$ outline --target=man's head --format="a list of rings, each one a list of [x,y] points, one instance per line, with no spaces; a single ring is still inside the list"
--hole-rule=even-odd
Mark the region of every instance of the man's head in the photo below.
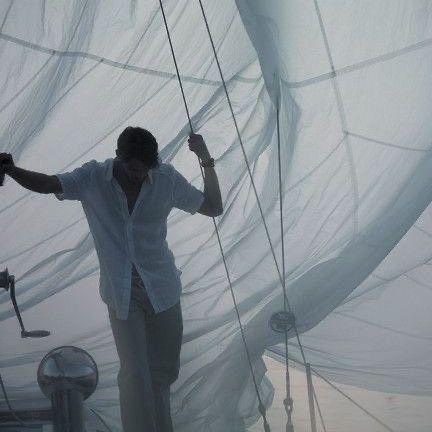
[[[133,159],[140,161],[146,165],[148,169],[158,167],[158,144],[155,138],[148,130],[138,127],[133,127],[129,126],[118,136],[116,154],[122,162],[127,162]]]
[[[140,181],[146,175],[148,170],[152,168],[158,167],[158,144],[155,138],[149,131],[139,127],[133,127],[129,126],[118,136],[116,154],[128,176],[131,180]]]

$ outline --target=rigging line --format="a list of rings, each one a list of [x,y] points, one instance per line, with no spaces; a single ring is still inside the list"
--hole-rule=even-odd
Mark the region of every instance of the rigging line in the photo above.
[[[229,95],[217,53],[203,6],[201,0],[199,2],[203,17],[216,62],[224,89],[227,99],[233,121],[237,134],[244,158],[252,186],[263,223],[268,241],[270,246],[274,261],[278,274],[281,285],[283,285],[283,279],[277,261],[276,256],[270,236],[264,214],[258,195],[256,187],[244,147],[244,146],[240,132]],[[291,308],[288,299],[286,299],[288,308],[291,312]]]
[[[285,271],[282,278],[277,261],[276,256],[270,236],[265,218],[258,195],[249,164],[241,136],[236,119],[228,91],[215,46],[206,15],[201,0],[199,0],[201,10],[216,62],[224,89],[231,114],[241,147],[252,185],[260,212],[261,216],[273,257],[274,261],[281,285],[284,287]],[[299,346],[304,364],[307,363],[305,355],[296,324],[294,323],[293,327]],[[284,290],[284,304],[292,314],[292,310],[285,288]],[[282,242],[283,240],[283,231],[282,233]],[[283,258],[283,266],[285,261]],[[280,174],[280,167],[279,172]]]
[[[347,138],[344,142],[349,166],[350,166],[350,176],[353,199],[353,231],[355,236],[358,231],[358,218],[359,196],[357,179],[355,169],[353,153],[352,149],[348,140],[347,129],[348,131],[346,116],[341,94],[336,76],[334,64],[325,28],[317,0],[313,0],[326,52],[332,72],[331,80],[338,110],[342,131],[347,137]]]
[[[123,124],[121,121],[120,123],[112,127],[104,136],[91,146],[81,153],[66,165],[61,168],[63,171],[71,167],[75,163],[87,154],[96,147],[119,127]],[[145,105],[163,88],[170,82],[167,81],[145,100],[143,104],[140,105],[130,113],[127,117],[122,120],[123,122],[129,119],[141,109]],[[22,195],[22,196],[11,203],[0,209],[0,214],[8,210],[18,203],[30,196],[32,192],[28,191]],[[218,88],[204,106],[208,106],[216,96],[219,90]],[[83,77],[81,77],[71,86],[75,86]],[[229,79],[238,81],[238,77],[234,76]],[[176,74],[170,74],[170,76],[176,78]],[[99,60],[102,64],[103,59]],[[61,98],[65,96],[62,94]],[[250,66],[248,64],[246,67]],[[71,89],[67,90],[70,91]]]
[[[229,94],[227,88],[217,53],[211,33],[206,15],[201,0],[199,2],[209,38],[218,68],[231,113],[234,124],[242,150],[252,185],[260,212],[261,216],[273,257],[274,262],[276,267],[281,285],[284,286],[284,281],[285,275],[282,276],[277,261],[275,253],[268,229],[264,214],[261,205],[251,171],[241,136],[236,119]],[[295,322],[293,326],[304,363],[305,364],[307,363],[302,344],[301,343],[297,327]],[[288,308],[288,309],[292,314],[292,309],[285,291],[284,292],[284,303]]]
[[[215,58],[228,103],[241,147],[250,178],[260,212],[261,216],[273,257],[274,262],[277,270],[280,282],[283,288],[285,287],[285,272],[281,275],[273,246],[268,229],[265,218],[258,195],[242,140],[228,91],[215,46],[203,5],[201,0],[199,0],[199,3],[209,38]],[[300,338],[297,326],[294,319],[293,327],[300,350],[303,361],[305,365],[307,363],[303,347]],[[284,288],[284,307],[287,307],[291,313],[293,312]],[[288,352],[287,354],[288,341],[287,332],[285,332],[286,362],[288,359]],[[278,134],[278,144],[280,147],[280,137]],[[284,236],[282,230],[282,242]],[[278,154],[280,160],[280,151]],[[281,173],[279,167],[279,176]],[[289,404],[289,398],[286,403]],[[281,213],[281,221],[283,216]],[[283,258],[283,266],[285,262]],[[289,378],[287,375],[287,381]]]
[[[326,382],[332,387],[340,393],[368,415],[378,422],[384,427],[391,432],[395,432],[394,430],[390,428],[382,422],[372,414],[347,395],[324,377],[314,369],[311,364],[311,370],[314,374],[322,379]],[[295,363],[301,366],[305,366],[306,365],[302,362],[298,360],[291,358],[290,360],[294,363]],[[275,352],[268,348],[267,349],[268,352],[273,354],[277,357],[282,357],[279,353]],[[277,358],[273,357],[274,358],[278,361],[279,361]],[[318,407],[318,402],[317,405]]]
[[[187,116],[191,132],[193,132],[193,128],[188,107],[186,100],[182,82],[179,71],[175,54],[166,18],[162,2],[162,0],[159,0],[160,7],[162,12],[163,19],[166,30],[171,52],[175,67],[177,77],[181,92],[185,109],[186,111]]]
[[[238,137],[244,157],[257,202],[258,208],[259,208],[273,257],[274,262],[278,273],[281,285],[284,286],[285,274],[281,275],[272,242],[269,233],[264,215],[250,168],[236,119],[229,94],[227,88],[213,39],[205,12],[201,0],[199,0],[200,7],[214,55],[224,89]],[[303,360],[304,364],[307,364],[306,358],[295,321],[294,322],[293,327]],[[292,309],[285,291],[284,289],[284,303],[292,314]],[[283,231],[282,233],[282,240],[283,238]]]
[[[263,424],[265,432],[271,432],[266,416],[266,410],[261,398],[253,367],[252,362],[243,328],[239,311],[233,290],[232,283],[225,257],[217,225],[214,217],[212,217],[213,224],[215,229],[221,254],[233,301],[238,321],[244,348],[247,356],[247,358],[259,404],[258,410],[263,418]],[[177,63],[174,49],[172,43],[169,29],[165,14],[164,8],[161,0],[159,0],[160,7],[162,14],[164,23],[168,38],[172,56],[175,66],[177,77],[180,87],[185,108],[191,132],[193,132],[193,127],[189,112]],[[199,164],[202,176],[204,178],[203,167]]]
[[[388,426],[373,414],[366,409],[344,392],[318,372],[314,369],[310,368],[314,373],[315,374],[323,380],[335,390],[342,395],[356,406],[374,420],[387,430],[390,432],[395,432],[393,429]]]
[[[278,151],[278,164],[279,186],[280,219],[281,233],[282,268],[283,281],[282,286],[284,297],[284,311],[287,312],[287,298],[286,289],[285,250],[284,235],[283,212],[283,199],[282,188],[281,165],[280,136],[280,94],[277,99],[276,112],[277,143]],[[292,421],[293,401],[291,397],[290,383],[289,364],[288,359],[289,355],[288,350],[288,331],[286,328],[284,332],[285,352],[285,366],[286,370],[285,375],[286,398],[284,402],[286,413],[288,417],[287,430],[290,424],[292,428]]]
[[[89,408],[97,417],[101,422],[107,429],[110,432],[112,432],[111,428],[108,425],[103,419],[102,416],[99,415],[94,409],[90,408]]]
[[[318,400],[315,390],[315,387],[312,385],[313,396],[315,400],[316,405],[318,410],[319,415],[321,424],[323,428],[324,432],[328,432],[327,431],[324,421],[320,406]]]
[[[285,250],[284,235],[283,212],[283,200],[282,187],[281,164],[280,136],[280,94],[277,99],[276,114],[277,143],[278,153],[278,166],[279,188],[280,219],[281,235],[281,242],[282,264],[282,273],[283,277],[282,282],[282,286],[284,294],[284,310],[287,310],[286,280],[285,276],[286,272],[285,265]]]

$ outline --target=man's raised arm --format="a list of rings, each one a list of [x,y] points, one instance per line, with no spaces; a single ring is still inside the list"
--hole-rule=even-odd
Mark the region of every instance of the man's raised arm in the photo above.
[[[42,193],[46,194],[51,193],[62,193],[62,187],[58,178],[54,175],[48,175],[23,169],[15,166],[13,160],[12,155],[7,153],[0,153],[0,169],[5,173],[11,177],[18,183],[25,188],[38,193]]]

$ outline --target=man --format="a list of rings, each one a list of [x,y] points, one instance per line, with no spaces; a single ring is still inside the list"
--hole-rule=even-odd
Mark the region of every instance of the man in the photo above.
[[[197,155],[204,170],[204,193],[190,184],[173,166],[159,161],[157,141],[149,131],[138,127],[128,127],[118,136],[116,157],[100,162],[93,160],[67,173],[50,175],[29,171],[15,166],[11,154],[0,153],[0,163],[3,171],[25,188],[40,193],[54,193],[58,199],[80,200],[86,215],[100,263],[100,296],[106,304],[120,362],[118,377],[121,415],[124,432],[169,432],[173,431],[170,410],[170,386],[178,377],[183,326],[180,298],[181,289],[180,272],[175,265],[174,257],[166,241],[167,218],[172,208],[176,207],[193,214],[197,211],[205,216],[219,216],[222,212],[222,201],[213,161],[201,135],[190,134],[189,149]]]

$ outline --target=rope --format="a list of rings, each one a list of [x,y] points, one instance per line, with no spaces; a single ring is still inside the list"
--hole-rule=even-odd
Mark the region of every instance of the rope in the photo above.
[[[374,420],[387,430],[390,432],[395,432],[395,431],[379,419],[373,414],[363,407],[357,402],[354,400],[348,395],[341,390],[335,385],[314,369],[311,368],[312,371],[329,385],[339,393],[342,395],[356,406]]]
[[[285,283],[280,272],[272,242],[269,233],[265,218],[258,195],[254,180],[251,172],[250,167],[244,147],[243,141],[241,136],[228,91],[217,53],[203,6],[201,0],[199,2],[206,27],[217,65],[223,85],[233,121],[241,147],[250,178],[253,189],[266,233],[273,257],[274,262],[277,270],[280,282],[283,288]],[[293,325],[304,363],[306,364],[306,360],[303,348],[299,336],[296,325]],[[288,308],[291,313],[293,312],[284,288],[284,302]],[[282,240],[283,238],[283,232],[282,234]]]
[[[342,395],[356,406],[386,429],[390,432],[396,432],[388,426],[365,408],[355,401],[349,396],[341,390],[335,385],[327,379],[311,366],[311,372],[312,372],[328,384],[334,389]],[[294,359],[290,360],[298,365],[305,366],[302,362]],[[266,349],[269,351],[279,356],[282,356],[277,352],[275,352],[270,349]]]
[[[253,189],[264,226],[275,264],[283,291],[284,299],[284,308],[289,310],[292,314],[292,309],[286,293],[285,278],[284,234],[283,227],[282,198],[280,198],[280,209],[282,252],[283,278],[280,272],[272,242],[269,233],[267,225],[250,168],[239,129],[234,112],[224,77],[208,22],[201,0],[199,2],[203,17],[216,62],[223,85],[233,121],[241,147],[250,178]],[[279,111],[279,101],[278,99],[277,112],[278,151],[279,167],[279,188],[281,197],[281,189],[280,144]],[[297,327],[294,321],[293,327],[304,364],[307,363],[306,358]],[[290,411],[292,411],[292,401],[289,408],[290,399],[289,388],[287,388],[287,399],[284,401],[288,416],[288,424],[290,421]],[[286,362],[288,362],[288,341],[287,334],[285,334]],[[287,371],[286,378],[287,386],[289,386],[289,371]]]
[[[279,189],[280,217],[281,235],[282,263],[282,273],[284,276],[282,286],[284,297],[284,311],[287,312],[287,302],[285,270],[285,250],[284,235],[283,212],[282,180],[281,173],[281,162],[280,139],[280,100],[278,96],[277,105],[277,117],[276,115],[277,133],[278,159]],[[286,371],[285,375],[286,385],[286,397],[284,401],[284,406],[286,411],[287,417],[286,431],[289,432],[293,430],[292,416],[293,406],[293,400],[291,396],[290,383],[289,363],[288,360],[289,357],[288,352],[288,331],[286,328],[284,332],[285,352],[285,361]]]
[[[217,53],[203,6],[201,0],[199,0],[200,6],[205,24],[214,55],[226,96],[237,135],[242,151],[254,193],[263,223],[274,261],[281,285],[283,285],[283,280],[277,261],[276,256],[270,236],[263,210],[259,199],[258,194],[249,163],[245,150],[243,142],[234,112],[226,84]],[[286,299],[289,309],[291,310],[288,299]]]
[[[215,46],[203,5],[201,0],[199,0],[199,3],[209,38],[222,82],[233,121],[241,147],[257,203],[270,247],[283,291],[284,299],[284,310],[288,309],[291,314],[293,312],[286,293],[285,278],[284,234],[283,227],[283,222],[281,185],[280,148],[279,108],[279,100],[278,98],[277,113],[278,151],[279,167],[280,210],[282,250],[283,278],[280,272],[275,253],[257,191],[253,178],[243,143],[226,84],[219,60]],[[288,339],[287,332],[285,332],[286,366],[287,370],[286,375],[287,397],[284,403],[288,417],[287,430],[292,430],[291,414],[292,410],[292,400],[290,396],[289,382],[288,353]],[[307,363],[303,347],[300,339],[298,329],[294,320],[293,327],[304,364]]]
[[[324,432],[327,432],[323,417],[320,406],[318,400],[315,390],[314,386],[312,385],[313,394],[314,398],[318,411],[322,427],[323,427]]]
[[[94,409],[90,408],[89,408],[97,417],[103,424],[107,429],[109,432],[113,432],[112,431],[111,429],[103,419]]]
[[[180,76],[179,70],[175,54],[172,42],[170,33],[165,14],[162,2],[162,0],[159,0],[159,2],[168,39],[172,56],[174,63],[177,77],[181,92],[185,109],[187,116],[191,132],[193,132],[193,128],[189,111],[183,87],[182,80]]]
[[[253,368],[252,362],[242,324],[238,307],[233,290],[231,278],[228,269],[225,256],[216,222],[214,216],[212,219],[222,258],[234,305],[238,321],[242,339],[252,377],[259,404],[258,409],[263,419],[264,432],[271,432],[271,430],[266,417],[266,409],[263,403],[260,395],[258,386]],[[185,108],[191,132],[193,132],[193,127],[181,79],[173,46],[171,39],[169,28],[167,22],[163,5],[161,0],[159,2],[168,39],[172,56],[175,66],[177,77],[180,87]],[[200,168],[203,179],[204,177],[203,170],[200,164]]]
[[[285,275],[285,252],[284,235],[283,212],[283,202],[282,189],[281,166],[281,161],[280,138],[280,100],[278,96],[276,111],[277,136],[278,158],[278,164],[279,186],[279,192],[280,216],[281,238],[282,260],[283,275]],[[282,282],[282,287],[284,294],[284,311],[287,311],[287,309],[286,280],[284,276]]]

